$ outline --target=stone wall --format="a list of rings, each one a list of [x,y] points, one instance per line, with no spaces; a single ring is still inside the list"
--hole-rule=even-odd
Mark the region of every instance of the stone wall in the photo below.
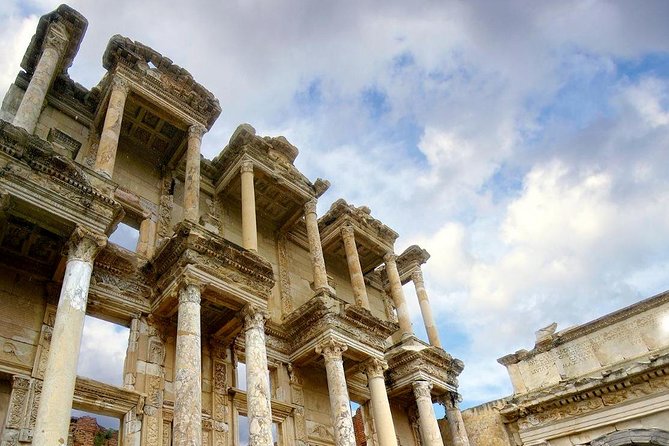
[[[470,446],[510,446],[515,445],[511,441],[504,423],[500,414],[500,410],[505,404],[505,400],[501,399],[483,404],[463,411],[462,415],[470,441]]]

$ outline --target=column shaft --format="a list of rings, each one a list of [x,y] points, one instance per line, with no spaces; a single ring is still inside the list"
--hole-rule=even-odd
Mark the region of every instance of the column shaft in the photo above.
[[[313,276],[314,288],[317,292],[323,289],[329,289],[326,268],[322,248],[318,225],[317,215],[316,210],[317,200],[313,199],[305,204],[305,220],[313,270]]]
[[[417,381],[413,383],[413,389],[418,409],[420,429],[423,446],[443,446],[443,443],[432,403],[431,394],[431,384],[425,381]]]
[[[373,413],[373,418],[380,446],[397,446],[397,439],[386,389],[384,377],[383,373],[387,366],[386,362],[376,359],[372,359],[363,365],[363,371],[366,373],[371,396]]]
[[[430,304],[427,293],[425,288],[423,276],[420,267],[418,267],[411,277],[414,284],[426,330],[430,344],[437,347],[442,348],[442,346],[434,318],[432,313]]]
[[[49,26],[44,42],[42,53],[36,67],[29,84],[22,99],[13,121],[13,125],[23,128],[29,133],[33,133],[40,115],[46,95],[53,80],[56,69],[60,61],[69,39],[68,34],[63,24],[55,23]]]
[[[342,353],[348,348],[343,344],[338,342],[333,339],[329,339],[320,344],[316,349],[316,353],[324,355],[327,378],[335,443],[336,446],[355,446],[356,444],[349,398],[346,380],[343,366]]]
[[[370,306],[363,275],[358,254],[353,227],[349,226],[344,226],[341,232],[343,240],[347,261],[354,296],[356,304],[369,310]]]
[[[448,395],[444,405],[446,410],[446,415],[453,441],[453,446],[469,446],[469,441],[460,409],[459,410],[457,399],[449,398],[450,395]]]
[[[266,314],[247,306],[244,311],[246,356],[247,404],[248,408],[249,436],[249,446],[273,446],[272,429],[271,399],[265,340],[265,324]]]
[[[404,295],[401,281],[396,262],[396,257],[394,253],[387,253],[384,257],[387,275],[390,287],[391,296],[396,306],[399,325],[402,335],[412,335],[413,331],[407,305]]]
[[[184,286],[179,292],[179,300],[175,360],[175,370],[174,387],[175,395],[173,425],[173,446],[200,446],[202,431],[201,414],[202,402],[201,379],[201,362],[200,289],[198,285],[190,283]]]
[[[113,174],[121,128],[123,114],[129,88],[125,81],[115,76],[112,81],[111,92],[96,157],[95,170],[104,176],[111,179]]]
[[[253,163],[249,162],[244,162],[241,167],[241,188],[242,210],[242,241],[243,247],[249,250],[257,251],[257,236],[256,213],[254,185]]]
[[[37,446],[50,446],[67,443],[72,404],[76,380],[76,373],[87,302],[87,298],[94,258],[106,243],[106,237],[77,228],[69,242],[69,252],[55,320],[39,406],[35,426],[33,444]]]
[[[199,220],[200,173],[200,158],[201,140],[205,130],[204,126],[196,125],[190,125],[188,133],[188,143],[186,159],[184,194],[184,219],[197,224]]]

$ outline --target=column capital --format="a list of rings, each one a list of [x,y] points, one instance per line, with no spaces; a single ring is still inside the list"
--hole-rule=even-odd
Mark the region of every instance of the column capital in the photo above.
[[[352,237],[354,237],[354,229],[352,225],[348,224],[341,227],[341,234],[343,238]]]
[[[201,140],[203,136],[206,132],[206,128],[203,126],[199,124],[193,124],[188,127],[188,137],[191,138],[195,138],[199,140]]]
[[[202,284],[191,280],[186,279],[179,290],[178,297],[179,303],[192,303],[201,304],[201,290]]]
[[[43,42],[43,49],[54,49],[59,55],[63,54],[67,46],[69,39],[69,34],[65,26],[59,22],[54,22],[49,27]]]
[[[315,349],[316,353],[320,355],[323,355],[326,360],[330,360],[335,359],[342,360],[342,353],[348,349],[347,345],[332,338],[328,338],[317,345]]]
[[[418,266],[411,274],[411,279],[414,283],[416,285],[424,287],[424,278],[420,266]]]
[[[312,198],[314,199],[311,199],[305,203],[304,208],[305,214],[317,214],[317,202],[318,202],[316,198]]]
[[[386,361],[375,358],[371,358],[360,365],[360,370],[367,375],[368,379],[375,377],[383,378],[384,374],[384,371],[388,369],[388,365]]]
[[[397,255],[394,252],[390,251],[383,256],[383,259],[386,264],[396,264]]]
[[[68,260],[78,260],[92,264],[95,258],[99,253],[107,244],[107,238],[105,235],[91,231],[81,226],[77,226],[71,236],[67,243],[68,253]]]
[[[111,85],[112,90],[121,91],[126,95],[127,95],[130,89],[130,85],[129,85],[128,81],[116,75],[112,78]]]
[[[241,162],[240,172],[242,173],[253,172],[254,168],[253,162],[249,160],[248,160]]]
[[[431,390],[433,386],[432,384],[426,381],[414,381],[412,384],[413,391],[415,396],[417,400],[425,398],[432,400],[431,394]]]
[[[452,392],[448,392],[436,398],[436,402],[442,405],[445,409],[449,410],[458,409],[459,411],[459,404],[462,400],[462,396],[458,393]]]
[[[247,331],[251,329],[260,329],[264,330],[265,322],[269,317],[266,311],[257,308],[251,305],[246,305],[240,312],[243,318],[244,324],[244,330]]]

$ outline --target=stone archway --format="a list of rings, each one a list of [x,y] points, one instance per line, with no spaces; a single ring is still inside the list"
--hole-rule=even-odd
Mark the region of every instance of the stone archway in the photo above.
[[[653,428],[651,429],[633,429],[613,432],[600,437],[590,442],[589,446],[624,446],[629,445],[660,446],[669,446],[669,431]]]

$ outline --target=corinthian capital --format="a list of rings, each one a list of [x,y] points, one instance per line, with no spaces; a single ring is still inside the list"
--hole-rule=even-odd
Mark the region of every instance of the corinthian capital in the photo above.
[[[317,199],[314,198],[306,202],[304,206],[305,212],[305,214],[309,214],[311,213],[316,214],[317,212]]]
[[[193,303],[200,304],[201,300],[201,284],[197,283],[190,280],[186,280],[186,281],[179,291],[178,299],[180,303]]]
[[[416,381],[411,384],[416,398],[417,399],[427,398],[431,400],[431,390],[433,386],[432,384],[426,381]]]
[[[126,80],[122,78],[117,75],[116,75],[112,78],[111,85],[112,90],[121,91],[126,95],[128,94],[129,90],[129,84]]]
[[[386,264],[396,264],[397,255],[393,252],[388,252],[384,255],[383,259]]]
[[[355,237],[354,236],[354,228],[350,225],[347,224],[341,228],[341,234],[344,239],[351,238]]]
[[[265,322],[268,318],[268,314],[263,310],[261,310],[251,305],[247,305],[241,310],[241,314],[244,319],[244,330],[247,331],[251,329],[259,329],[264,331]]]
[[[91,231],[81,226],[77,226],[71,236],[67,243],[68,253],[68,260],[78,260],[92,264],[95,258],[98,254],[107,244],[107,238],[105,235]]]
[[[247,161],[242,162],[240,170],[242,172],[240,173],[251,172],[252,174],[253,170],[253,162],[247,160]]]
[[[49,27],[43,42],[43,49],[54,49],[59,55],[63,54],[67,46],[69,39],[69,34],[66,28],[62,23],[54,22]]]
[[[326,360],[334,360],[332,359],[341,360],[342,358],[342,353],[348,349],[347,345],[332,338],[328,338],[316,346],[315,350],[318,355],[323,355]]]
[[[420,266],[413,271],[411,275],[411,279],[416,285],[425,287],[424,286],[424,280],[422,272],[420,268]]]
[[[384,371],[388,369],[388,365],[386,361],[376,358],[372,358],[360,365],[360,370],[366,374],[369,380],[374,377],[379,377],[383,378]]]
[[[188,137],[191,138],[195,138],[199,140],[201,140],[203,136],[206,131],[205,127],[199,124],[195,124],[188,127]]]

